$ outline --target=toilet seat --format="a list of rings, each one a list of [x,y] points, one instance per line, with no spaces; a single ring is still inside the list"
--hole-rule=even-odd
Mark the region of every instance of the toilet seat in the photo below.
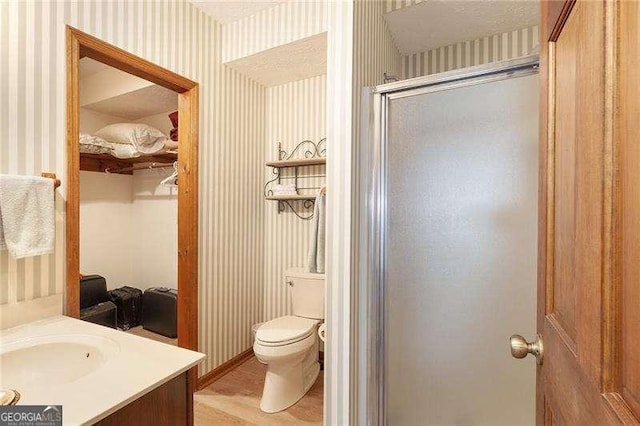
[[[283,316],[272,320],[265,323],[259,327],[256,333],[256,342],[264,346],[283,346],[301,341],[315,333],[315,327],[319,321],[307,318],[292,316]]]

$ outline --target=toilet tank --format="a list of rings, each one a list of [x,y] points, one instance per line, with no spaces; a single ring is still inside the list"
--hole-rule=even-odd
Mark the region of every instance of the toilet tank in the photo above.
[[[285,271],[285,278],[291,292],[292,304],[292,315],[315,319],[324,319],[325,289],[325,274],[311,273],[307,272],[302,268],[291,268]]]

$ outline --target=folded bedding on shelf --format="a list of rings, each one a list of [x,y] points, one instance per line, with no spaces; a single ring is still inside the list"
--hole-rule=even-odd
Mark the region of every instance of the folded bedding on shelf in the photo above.
[[[80,150],[81,153],[98,154],[112,154],[113,150],[112,144],[101,138],[96,136],[81,133],[79,138]]]
[[[170,140],[163,132],[151,126],[141,123],[116,123],[104,127],[96,132],[94,135],[100,137],[113,144],[133,145],[137,151],[143,154],[151,154],[156,153],[163,149],[166,142]]]
[[[113,148],[111,155],[117,158],[122,159],[127,159],[140,157],[143,154],[136,150],[135,146],[128,144],[112,144]]]
[[[177,150],[178,148],[178,142],[176,141],[170,140],[165,142],[164,147],[167,150]]]
[[[177,151],[178,143],[173,141],[165,135],[159,130],[145,124],[137,123],[119,123],[108,125],[97,131],[94,135],[80,134],[80,152],[88,154],[108,154],[120,159],[127,159],[140,157],[146,155],[152,155],[160,153],[173,152]]]

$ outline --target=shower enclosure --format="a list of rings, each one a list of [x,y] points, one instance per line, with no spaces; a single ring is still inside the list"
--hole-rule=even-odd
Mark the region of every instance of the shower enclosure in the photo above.
[[[359,293],[360,311],[359,409],[375,424],[406,425],[525,425],[535,423],[535,367],[510,357],[508,336],[517,332],[529,337],[535,335],[538,171],[538,59],[533,57],[393,83],[377,87],[362,100],[369,114],[363,119],[362,182],[360,233],[361,252]]]

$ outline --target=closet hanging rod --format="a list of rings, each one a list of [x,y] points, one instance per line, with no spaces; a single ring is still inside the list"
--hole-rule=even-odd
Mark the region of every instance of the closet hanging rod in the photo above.
[[[138,165],[127,167],[110,169],[112,168],[105,168],[104,172],[109,173],[118,173],[129,172],[139,170],[151,169],[168,168],[173,167],[173,163],[159,163],[155,162],[147,165]]]

